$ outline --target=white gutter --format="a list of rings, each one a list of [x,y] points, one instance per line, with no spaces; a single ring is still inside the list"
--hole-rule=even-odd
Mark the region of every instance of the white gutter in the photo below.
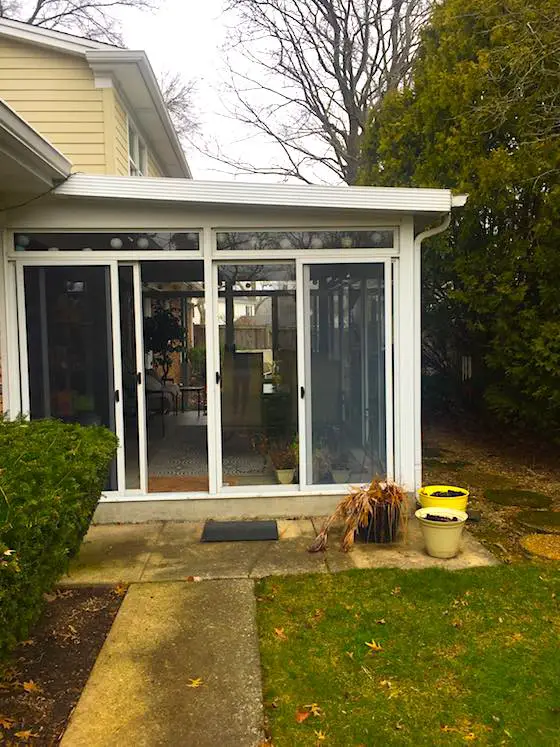
[[[414,462],[414,480],[416,492],[422,485],[422,434],[421,411],[421,357],[422,344],[421,315],[421,246],[423,241],[445,231],[450,225],[451,215],[449,211],[440,224],[418,234],[414,240],[414,251],[413,266],[415,295],[419,294],[414,299],[414,335],[413,368],[415,374],[414,421],[415,447]],[[463,207],[467,200],[467,195],[452,196],[452,206]]]

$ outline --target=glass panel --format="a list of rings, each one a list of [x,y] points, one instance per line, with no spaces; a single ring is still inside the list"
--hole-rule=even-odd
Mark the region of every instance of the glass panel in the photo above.
[[[306,344],[310,347],[311,439],[308,451],[308,470],[314,484],[355,483],[386,475],[384,293],[384,266],[380,263],[310,265],[309,301],[310,305],[309,332]]]
[[[140,489],[139,454],[138,413],[137,398],[138,394],[136,352],[134,295],[133,290],[133,266],[119,266],[119,291],[123,393],[124,429],[125,468],[125,489]]]
[[[179,233],[162,232],[146,233],[122,233],[117,232],[105,233],[20,233],[14,235],[14,246],[16,251],[105,251],[109,252],[132,251],[197,251],[199,247],[199,233],[194,231]]]
[[[221,374],[222,459],[223,482],[224,486],[257,485],[297,482],[297,375],[295,263],[262,265],[248,264],[218,266],[219,300],[218,315]]]
[[[202,261],[141,262],[144,326],[145,382],[148,444],[148,491],[153,492],[193,492],[208,491],[207,421],[206,400],[204,266]]]
[[[24,277],[28,348],[30,399],[30,418],[56,418],[85,425],[102,424],[115,431],[114,390],[111,317],[110,268],[101,266],[24,267]],[[116,469],[113,465],[107,489],[116,489]]]
[[[394,231],[388,230],[367,229],[369,230],[310,231],[287,231],[241,232],[221,232],[217,234],[217,249],[222,250],[255,251],[260,250],[272,251],[277,250],[311,250],[334,249],[369,248],[392,248],[394,244]]]

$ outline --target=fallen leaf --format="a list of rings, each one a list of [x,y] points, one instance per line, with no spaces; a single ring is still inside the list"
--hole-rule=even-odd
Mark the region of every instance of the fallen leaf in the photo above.
[[[33,639],[30,639],[22,641],[18,644],[21,646],[31,646],[35,645],[35,640]]]
[[[391,595],[396,596],[400,595],[401,591],[401,587],[397,586],[391,591]]]
[[[189,678],[189,683],[186,687],[193,688],[197,688],[203,685],[203,680],[200,678]]]
[[[16,721],[13,719],[9,717],[0,715],[0,727],[4,728],[5,729],[10,729],[15,725]]]
[[[295,719],[297,723],[301,723],[310,717],[311,713],[308,711],[297,711],[295,717]]]
[[[346,655],[351,659],[355,658],[354,657],[354,652],[349,651],[345,651]]]
[[[32,680],[28,681],[23,683],[23,689],[27,692],[32,693],[30,692],[35,692],[39,693],[42,692],[42,688],[38,685]]]
[[[287,640],[287,636],[285,633],[284,628],[276,628],[275,627],[274,632],[277,637],[282,640]]]
[[[377,620],[376,623],[379,624],[383,625],[386,624],[386,620],[382,618],[382,619]]]
[[[440,728],[442,732],[446,733],[457,732],[458,732],[458,729],[457,728],[446,725],[442,725]]]
[[[15,736],[20,739],[28,739],[38,737],[39,735],[35,733],[33,733],[29,730],[23,730],[25,731],[20,731],[15,733]]]
[[[312,704],[305,705],[304,708],[308,709],[309,713],[310,713],[316,717],[319,717],[321,714],[321,710],[317,703],[310,703]]]
[[[381,680],[380,685],[384,687],[391,688],[392,686],[392,685],[391,681],[387,680]]]
[[[194,576],[190,575],[186,577],[186,581],[189,582],[197,582],[201,581],[201,577],[199,576]]]
[[[463,622],[460,620],[455,620],[452,622],[452,626],[458,629],[461,629],[463,626]]]
[[[469,742],[472,741],[476,740],[477,737],[476,736],[472,731],[464,736],[464,740]]]
[[[114,587],[113,592],[118,596],[123,597],[126,595],[128,587],[124,584],[120,583]]]
[[[366,642],[365,645],[370,649],[373,654],[382,650],[382,646],[378,644],[373,638],[371,642]]]
[[[322,730],[320,730],[314,732],[317,738],[317,742],[321,742],[326,740],[326,734],[323,733]]]
[[[15,554],[15,550],[11,549],[6,549],[3,553],[4,556],[11,556]]]
[[[50,603],[56,600],[58,598],[57,597],[56,593],[43,593],[43,598],[46,602]]]

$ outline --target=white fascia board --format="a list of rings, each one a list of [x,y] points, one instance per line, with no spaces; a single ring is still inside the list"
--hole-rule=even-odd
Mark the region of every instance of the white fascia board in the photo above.
[[[451,190],[439,189],[397,188],[249,183],[206,181],[164,178],[106,176],[75,174],[55,190],[56,195],[90,198],[123,199],[203,204],[254,205],[288,207],[309,207],[343,209],[370,210],[406,213],[445,213],[450,211],[452,206]]]
[[[0,101],[0,138],[5,141],[10,153],[15,157],[24,158],[27,163],[33,163],[34,170],[40,170],[51,183],[53,179],[67,178],[71,171],[71,162],[57,149],[24,120],[5,102]]]
[[[153,131],[153,125],[142,122],[142,115],[141,108],[135,105],[134,87],[127,84],[119,78],[119,69],[123,65],[134,65],[138,72],[138,81],[148,92],[161,127],[159,135],[163,134],[171,147],[176,165],[177,173],[188,179],[192,179],[192,175],[180,142],[172,123],[157,80],[146,54],[142,51],[124,50],[93,50],[86,53],[86,59],[90,67],[96,76],[108,76],[117,80],[132,108],[131,115],[142,124],[148,138],[153,142],[158,139],[157,134]],[[157,150],[155,154],[161,160],[165,160]]]
[[[4,18],[0,18],[0,37],[10,38],[16,41],[27,42],[69,53],[82,55],[89,50],[111,50],[119,48],[112,45],[87,39],[62,32],[52,30],[22,22]]]

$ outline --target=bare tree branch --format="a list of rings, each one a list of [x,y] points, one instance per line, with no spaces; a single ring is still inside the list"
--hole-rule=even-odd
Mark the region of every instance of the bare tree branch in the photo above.
[[[125,8],[147,11],[158,9],[159,0],[8,0],[0,4],[0,16],[46,28],[64,31],[95,40],[122,46],[122,37],[120,31],[120,23],[113,14],[117,10]]]
[[[234,19],[230,24],[226,63],[232,76],[226,87],[233,102],[226,115],[264,135],[268,142],[274,143],[281,156],[280,161],[263,167],[245,164],[230,158],[223,161],[242,171],[258,174],[273,173],[309,182],[316,181],[318,173],[352,184],[356,182],[359,173],[361,143],[369,109],[377,103],[387,91],[407,82],[418,39],[418,31],[427,18],[431,0],[228,0],[228,11]],[[219,153],[207,154],[220,160]]]
[[[172,120],[175,129],[180,138],[188,134],[192,134],[198,130],[199,124],[195,111],[193,100],[196,90],[196,80],[184,80],[181,74],[165,71],[158,79],[163,98]]]

